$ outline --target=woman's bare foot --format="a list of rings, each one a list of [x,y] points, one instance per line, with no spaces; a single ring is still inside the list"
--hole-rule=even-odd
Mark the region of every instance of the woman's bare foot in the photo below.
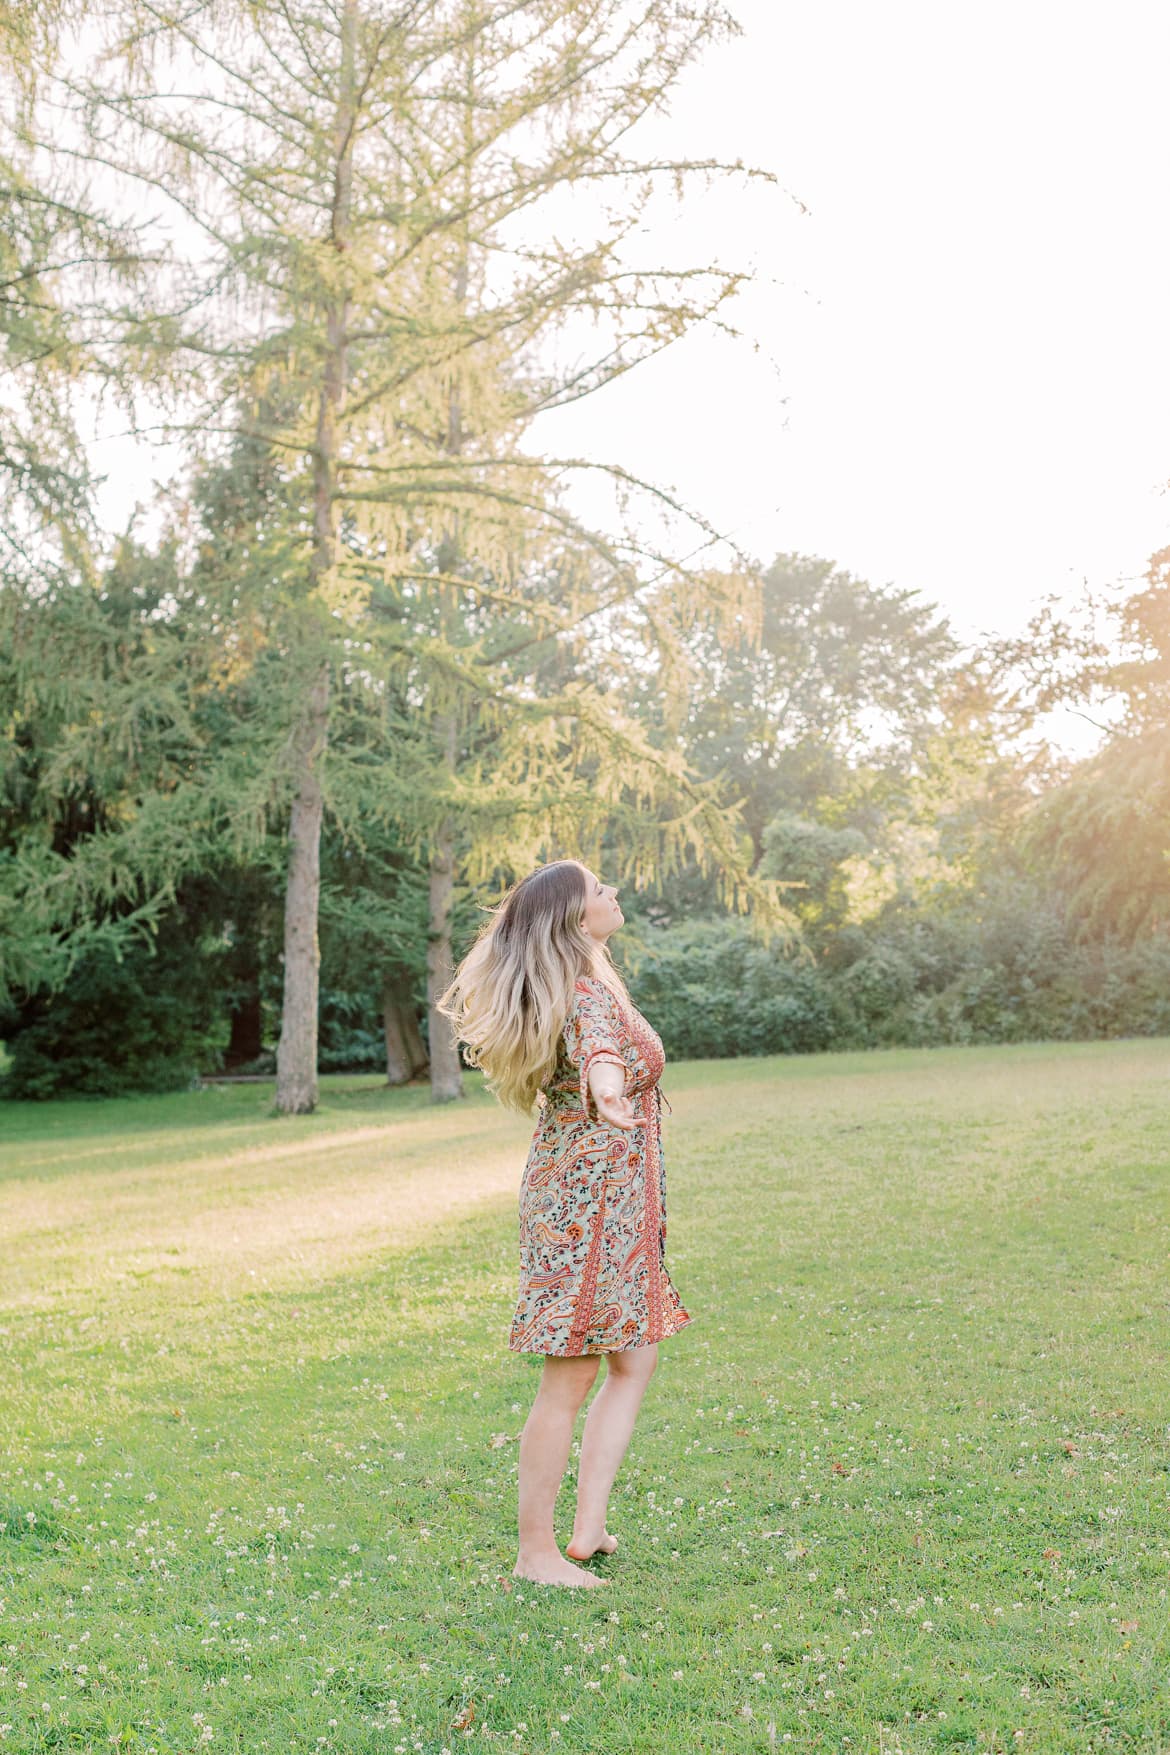
[[[566,1546],[566,1553],[576,1560],[586,1560],[596,1553],[613,1553],[618,1545],[618,1538],[603,1530],[599,1538],[573,1536]]]
[[[570,1563],[556,1552],[525,1562],[518,1559],[513,1571],[513,1577],[523,1578],[530,1581],[576,1587],[587,1587],[609,1584],[609,1580],[590,1573],[581,1567]]]

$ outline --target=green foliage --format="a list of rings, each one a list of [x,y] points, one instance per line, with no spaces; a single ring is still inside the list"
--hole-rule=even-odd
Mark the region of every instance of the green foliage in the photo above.
[[[1022,844],[1035,869],[1043,870],[1067,899],[1068,911],[1080,938],[1090,942],[1113,936],[1132,944],[1170,924],[1170,740],[1164,727],[1133,735],[1115,734],[1097,756],[1079,765],[1063,784],[1044,795],[1025,827]]]
[[[373,990],[346,992],[322,986],[320,997],[318,1052],[318,1063],[321,1073],[385,1071],[386,1050],[379,1017],[378,996]]]
[[[933,604],[919,601],[916,593],[873,586],[824,559],[791,553],[778,555],[761,577],[762,608],[758,642],[745,628],[739,640],[701,624],[692,643],[700,681],[688,727],[688,744],[699,772],[722,774],[744,802],[744,818],[760,855],[765,825],[784,809],[815,816],[819,802],[849,787],[851,773],[866,763],[904,762],[939,715],[939,699],[959,652],[957,640]]]
[[[154,948],[131,944],[120,956],[109,946],[79,956],[66,985],[56,993],[39,993],[8,1013],[9,1060],[2,1089],[5,1097],[45,1099],[66,1093],[102,1096],[186,1088],[200,1071],[215,1065],[227,1040],[226,985],[219,950],[174,914],[164,921]]]
[[[690,921],[646,932],[641,959],[628,977],[632,996],[660,1032],[669,1057],[712,1057],[878,1047],[1090,1039],[1170,1033],[1170,938],[1160,935],[1132,945],[1116,938],[1084,940],[1058,902],[1025,878],[1008,877],[975,891],[960,890],[925,907],[908,900],[893,904],[868,924],[840,929],[816,957],[780,957],[753,943],[740,924],[729,920]]]
[[[1102,743],[1094,756],[1072,765],[1043,793],[1018,835],[1018,851],[1033,873],[1061,892],[1079,942],[1101,944],[1116,939],[1134,947],[1170,928],[1170,549],[1152,555],[1143,588],[1104,602],[1092,593],[1061,614],[1051,605],[1034,618],[1023,636],[1003,649],[1017,673],[1017,698],[1035,709],[1069,704],[1093,720],[1098,713],[1107,715]]]
[[[774,1053],[807,1052],[830,1047],[841,1034],[842,1021],[834,1015],[834,998],[810,961],[785,958],[759,944],[741,922],[726,920],[684,922],[649,935],[644,960],[627,977],[633,999],[661,1034],[668,1058],[717,1058]]]
[[[886,987],[877,1006],[856,1005],[856,1041],[870,1045],[1075,1040],[1161,1034],[1170,1029],[1170,939],[1160,935],[1129,943],[1113,934],[1086,939],[1056,893],[1026,877],[1006,876],[972,893],[960,893],[949,908],[892,911],[874,930],[867,952],[839,978],[862,996],[875,961],[886,974]]]
[[[802,887],[791,892],[790,905],[807,931],[821,941],[844,923],[850,908],[844,862],[867,849],[866,837],[855,826],[835,827],[786,810],[772,819],[764,830],[761,868],[767,875]]]

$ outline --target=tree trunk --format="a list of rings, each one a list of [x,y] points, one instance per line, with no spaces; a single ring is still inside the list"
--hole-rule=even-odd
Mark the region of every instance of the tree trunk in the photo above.
[[[451,1022],[436,1009],[436,1002],[454,975],[450,922],[455,875],[455,824],[449,813],[444,817],[431,848],[429,893],[428,972],[428,1026],[432,1101],[445,1102],[464,1096],[460,1050]],[[445,448],[449,455],[458,456],[463,449],[463,404],[459,376],[454,377],[449,391]],[[446,772],[453,777],[458,767],[458,719],[453,709],[437,718],[436,731]],[[445,639],[452,638],[457,626],[455,587],[444,584],[439,587],[440,625]],[[440,552],[444,558],[444,569],[456,574],[461,553],[459,518],[457,512],[445,533]],[[469,247],[465,236],[455,275],[454,294],[460,309],[466,301],[469,267]],[[471,157],[465,158],[464,211],[471,212]],[[467,79],[472,79],[473,51],[468,48]],[[473,110],[467,105],[465,127],[470,129]]]
[[[386,976],[383,988],[383,1010],[388,1086],[398,1086],[408,1083],[427,1068],[427,1057],[413,1003],[404,981],[398,976]]]
[[[412,1076],[416,1077],[429,1072],[429,1057],[421,1032],[419,1018],[413,1002],[408,999],[400,1004],[400,1015],[403,1034],[412,1071]]]
[[[436,1009],[436,1002],[453,977],[450,920],[454,883],[454,823],[448,815],[436,836],[431,852],[429,893],[430,913],[427,953],[428,985],[428,1023],[432,1101],[445,1102],[465,1096],[459,1050],[450,1020]],[[452,721],[450,734],[453,742],[454,726]]]
[[[387,1084],[392,1087],[407,1084],[412,1076],[402,1026],[402,1018],[397,996],[396,985],[393,981],[387,981],[383,990],[383,1016],[385,1043]]]
[[[317,1103],[319,866],[323,799],[319,769],[328,736],[329,666],[322,661],[292,741],[297,787],[290,816],[288,885],[286,894],[282,1028],[278,1051],[276,1107],[281,1114],[310,1112]],[[348,298],[343,290],[327,304],[326,340],[313,459],[314,544],[309,568],[314,594],[326,587],[336,559],[335,494],[338,446],[337,423],[345,404]],[[341,24],[341,65],[334,128],[334,168],[329,239],[339,256],[348,249],[352,191],[357,0],[344,0]]]
[[[276,1108],[282,1114],[309,1113],[317,1102],[318,981],[319,969],[318,917],[319,905],[320,838],[323,804],[318,768],[326,737],[329,672],[321,670],[294,744],[301,783],[292,805],[289,829],[289,857],[284,926],[284,980],[281,1035],[278,1047]]]

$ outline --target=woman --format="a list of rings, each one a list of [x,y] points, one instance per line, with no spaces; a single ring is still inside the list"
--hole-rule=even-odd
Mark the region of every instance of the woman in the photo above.
[[[661,1040],[634,1006],[608,950],[608,939],[624,920],[615,892],[577,860],[559,860],[539,868],[511,888],[477,939],[438,1004],[502,1104],[530,1115],[538,1095],[542,1102],[520,1189],[520,1291],[508,1338],[509,1350],[544,1355],[541,1384],[521,1436],[519,1455],[519,1554],[512,1576],[571,1587],[608,1583],[574,1563],[618,1546],[605,1526],[610,1489],[627,1447],[647,1382],[657,1363],[657,1342],[691,1322],[666,1271],[663,1249],[666,1227],[658,1083],[665,1061]],[[582,1437],[575,1521],[566,1559],[557,1548],[552,1515],[579,1413],[606,1355],[606,1377],[588,1412]]]

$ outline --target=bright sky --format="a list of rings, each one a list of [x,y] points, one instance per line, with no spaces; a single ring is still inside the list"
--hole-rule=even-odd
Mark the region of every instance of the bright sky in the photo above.
[[[549,446],[613,457],[676,487],[763,560],[787,548],[826,557],[873,583],[906,586],[943,605],[962,635],[1017,629],[1042,596],[1140,576],[1152,551],[1170,542],[1170,307],[1170,144],[1164,87],[1170,60],[1170,8],[1153,0],[985,0],[978,6],[912,0],[731,0],[745,33],[688,74],[665,134],[676,154],[738,157],[774,172],[810,213],[763,184],[738,195],[730,184],[687,205],[679,252],[713,246],[724,264],[754,260],[759,280],[736,304],[751,345],[691,338],[587,402],[546,422]]]

